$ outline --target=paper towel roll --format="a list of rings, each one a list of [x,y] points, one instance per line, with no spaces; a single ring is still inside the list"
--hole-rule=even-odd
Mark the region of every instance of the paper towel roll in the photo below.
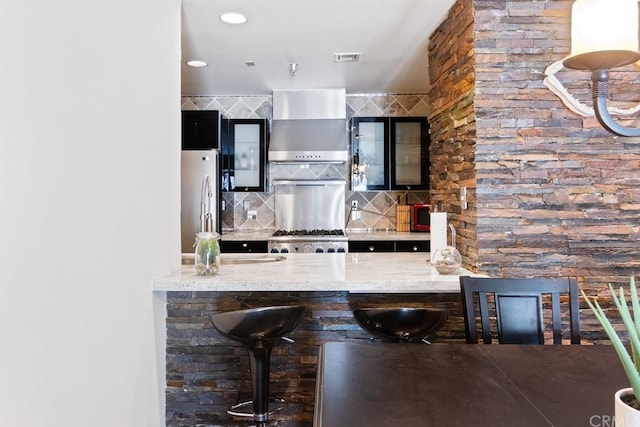
[[[447,212],[435,212],[430,214],[430,248],[431,258],[433,258],[433,254],[439,249],[441,249],[447,246],[447,235],[448,231]]]

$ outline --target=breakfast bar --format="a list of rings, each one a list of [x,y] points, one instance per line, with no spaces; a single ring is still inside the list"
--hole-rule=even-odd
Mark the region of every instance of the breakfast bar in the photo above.
[[[211,276],[197,276],[192,265],[187,265],[170,276],[155,280],[154,291],[344,291],[352,293],[459,293],[459,275],[475,275],[471,272],[461,268],[455,275],[440,275],[429,261],[429,253],[337,253],[329,254],[293,253],[285,255],[263,254],[223,254],[221,256],[221,266],[218,274]]]
[[[287,407],[273,416],[273,421],[309,423],[313,421],[318,352],[322,344],[329,342],[369,342],[375,338],[357,324],[352,311],[359,308],[386,307],[421,307],[445,309],[450,313],[447,323],[440,331],[430,336],[432,342],[464,342],[464,327],[459,308],[459,275],[440,275],[429,262],[429,253],[373,253],[297,254],[244,254],[222,253],[220,269],[215,276],[197,276],[193,266],[188,264],[172,274],[154,281],[154,291],[167,293],[166,394],[168,427],[181,426],[189,422],[208,425],[235,426],[237,422],[226,413],[228,406],[251,398],[249,362],[245,349],[223,337],[213,328],[211,317],[217,313],[266,306],[303,304],[307,311],[301,325],[287,335],[294,343],[280,342],[273,349],[271,377],[273,398],[282,397],[288,401]],[[185,263],[192,262],[192,256],[185,256]],[[457,274],[473,274],[463,269]]]

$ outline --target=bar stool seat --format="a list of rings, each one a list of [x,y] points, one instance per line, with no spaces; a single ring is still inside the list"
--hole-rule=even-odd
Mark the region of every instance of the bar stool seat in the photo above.
[[[367,308],[353,310],[353,314],[356,320],[361,327],[375,336],[384,340],[390,340],[396,342],[422,342],[429,343],[428,336],[442,328],[446,322],[448,315],[448,310],[432,308]]]
[[[226,338],[242,343],[249,351],[252,387],[252,401],[232,406],[228,412],[234,415],[242,415],[237,412],[238,406],[252,403],[253,412],[245,415],[252,416],[257,425],[261,425],[268,420],[269,412],[269,389],[270,359],[271,351],[276,342],[295,329],[302,322],[306,309],[301,304],[291,306],[275,306],[218,313],[211,317],[212,325]]]

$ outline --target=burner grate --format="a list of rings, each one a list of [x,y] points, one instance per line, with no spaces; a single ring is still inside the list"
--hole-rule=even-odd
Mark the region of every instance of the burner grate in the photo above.
[[[345,232],[340,229],[325,230],[319,229],[312,230],[277,230],[273,233],[272,237],[289,236],[345,236]]]

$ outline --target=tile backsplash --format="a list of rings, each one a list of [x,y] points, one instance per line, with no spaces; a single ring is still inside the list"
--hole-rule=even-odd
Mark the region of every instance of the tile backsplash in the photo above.
[[[294,165],[269,163],[267,167],[268,183],[276,179],[344,179],[347,185],[345,213],[348,229],[396,229],[396,207],[398,201],[411,203],[427,203],[429,199],[429,191],[397,191],[353,192],[349,190],[350,164]],[[253,192],[223,193],[221,198],[225,201],[226,209],[221,212],[222,231],[274,228],[274,209],[273,194],[270,187],[269,192]],[[366,117],[389,116],[428,116],[429,108],[426,94],[347,94],[346,101],[347,119],[356,116]],[[220,96],[194,96],[182,98],[182,110],[217,110],[229,118],[261,118],[272,119],[272,95],[242,95],[234,96],[222,95]],[[357,200],[362,216],[357,220],[351,219],[349,206],[352,200]],[[257,212],[255,219],[248,219],[244,208],[245,201],[249,202],[250,210]]]

